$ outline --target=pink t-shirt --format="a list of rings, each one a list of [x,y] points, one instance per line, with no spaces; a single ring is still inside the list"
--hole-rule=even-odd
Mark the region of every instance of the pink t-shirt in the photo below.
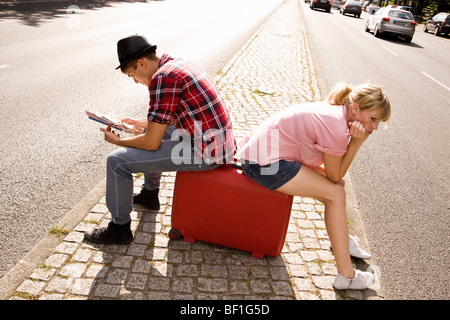
[[[339,156],[343,156],[346,152],[350,136],[347,124],[347,110],[345,106],[331,105],[327,102],[321,101],[293,105],[272,116],[239,143],[240,150],[238,154],[239,158],[258,163],[260,165],[268,165],[279,160],[297,161],[312,168],[323,164],[323,153]]]

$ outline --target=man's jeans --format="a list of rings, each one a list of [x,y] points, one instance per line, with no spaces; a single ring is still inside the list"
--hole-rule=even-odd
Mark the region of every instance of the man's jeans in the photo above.
[[[172,132],[176,129],[174,125],[167,128],[162,142],[158,150],[152,151],[126,147],[117,149],[108,156],[107,167],[106,204],[111,213],[113,222],[117,224],[124,224],[129,222],[133,204],[133,180],[132,173],[136,173],[143,172],[145,177],[144,188],[151,190],[159,189],[162,172],[175,171],[198,171],[215,169],[221,164],[208,164],[203,161],[194,161],[194,153],[192,150],[190,155],[183,155],[183,158],[191,159],[185,163],[177,164],[181,158],[173,159],[172,151],[173,147],[180,143],[179,141],[171,141]]]

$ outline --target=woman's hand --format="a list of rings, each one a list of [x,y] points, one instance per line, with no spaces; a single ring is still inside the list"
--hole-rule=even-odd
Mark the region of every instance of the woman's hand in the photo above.
[[[352,139],[357,141],[361,143],[361,144],[367,139],[370,134],[370,132],[365,129],[363,124],[362,123],[358,121],[353,121],[355,122],[349,122],[348,125],[350,135]]]

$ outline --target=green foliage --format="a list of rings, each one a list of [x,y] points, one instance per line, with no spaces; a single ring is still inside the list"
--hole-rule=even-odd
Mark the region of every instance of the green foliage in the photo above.
[[[424,21],[426,21],[430,19],[436,14],[438,13],[438,3],[434,2],[433,2],[422,10],[423,17],[422,15],[423,22]]]

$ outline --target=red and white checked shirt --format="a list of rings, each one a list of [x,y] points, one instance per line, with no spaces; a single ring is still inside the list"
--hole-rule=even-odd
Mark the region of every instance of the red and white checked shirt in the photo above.
[[[152,78],[149,87],[150,99],[148,117],[148,121],[164,124],[168,124],[175,120],[177,129],[184,129],[188,131],[192,140],[196,141],[203,154],[215,155],[214,162],[219,163],[223,159],[232,159],[236,149],[236,143],[228,110],[215,83],[204,70],[188,60],[175,58],[165,54],[160,59],[158,69]],[[203,142],[200,147],[198,141],[199,135]]]

